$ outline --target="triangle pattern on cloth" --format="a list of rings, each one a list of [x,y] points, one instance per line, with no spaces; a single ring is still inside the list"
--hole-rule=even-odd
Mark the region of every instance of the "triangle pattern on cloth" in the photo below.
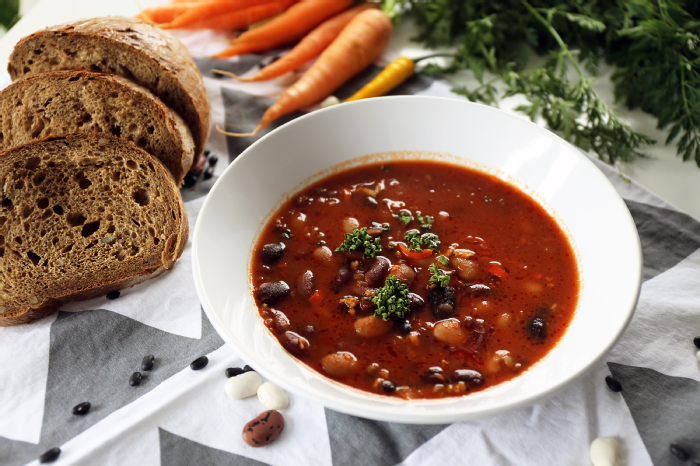
[[[684,213],[626,199],[624,200],[633,218],[639,234],[643,252],[643,281],[648,280],[676,265],[700,247],[700,223]]]
[[[198,465],[203,466],[207,465],[226,466],[266,466],[268,464],[242,456],[209,447],[169,432],[165,429],[159,428],[161,466],[185,466]]]
[[[0,438],[0,451],[10,453],[2,462],[6,466],[24,464],[50,448],[61,445],[106,417],[113,412],[132,402],[187,366],[191,361],[222,346],[223,342],[202,311],[202,339],[193,339],[179,336],[157,329],[116,313],[100,309],[75,313],[60,312],[51,328],[49,365],[41,440],[37,445]],[[136,387],[129,386],[128,379],[133,372],[140,371],[141,358],[150,354],[155,355],[157,361],[152,371],[142,373],[148,376]],[[87,416],[71,415],[71,407],[88,400],[93,405]]]
[[[609,362],[608,366],[614,378],[620,382],[623,388],[621,393],[629,409],[654,465],[658,466],[687,464],[670,454],[670,444],[674,442],[684,446],[691,454],[691,460],[700,460],[700,387],[700,383],[690,379],[665,375],[655,370]]]
[[[386,466],[399,464],[415,450],[450,425],[420,425],[393,423],[370,420],[349,415],[326,409],[325,412],[332,456],[333,466],[346,466],[363,465]]]

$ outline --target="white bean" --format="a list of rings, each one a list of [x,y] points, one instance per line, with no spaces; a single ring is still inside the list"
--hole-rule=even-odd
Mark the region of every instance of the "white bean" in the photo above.
[[[619,443],[615,438],[605,437],[599,437],[593,441],[590,447],[590,459],[593,466],[619,466],[621,462],[619,447]]]
[[[332,253],[331,249],[326,246],[317,247],[314,251],[314,258],[322,262],[330,263],[332,259]]]
[[[359,221],[353,217],[349,217],[344,219],[343,218],[342,225],[344,233],[348,234],[353,232],[353,229],[359,228]]]
[[[390,331],[393,325],[392,321],[385,321],[380,317],[375,317],[372,315],[356,320],[354,324],[355,328],[357,334],[364,337],[373,337],[382,335]]]
[[[228,379],[225,386],[225,391],[228,396],[233,399],[243,399],[255,395],[262,382],[260,375],[254,371],[250,371]]]
[[[479,275],[480,271],[479,265],[476,261],[471,259],[475,254],[474,252],[464,249],[455,249],[452,254],[450,261],[451,265],[456,269],[458,275],[462,280],[469,281],[477,279]]]
[[[359,364],[356,357],[351,352],[338,352],[336,353],[332,353],[325,356],[321,359],[321,365],[323,369],[327,374],[342,377],[347,376],[358,370]]]
[[[257,390],[257,395],[260,402],[269,410],[278,410],[287,408],[289,404],[289,398],[283,389],[269,381],[259,386]]]
[[[433,333],[435,338],[451,346],[456,346],[465,343],[467,338],[467,334],[461,327],[460,323],[457,319],[451,318],[439,322],[434,326]]]
[[[389,275],[397,278],[403,283],[410,287],[415,279],[415,271],[409,266],[405,264],[396,264],[398,265],[393,265],[389,271]]]

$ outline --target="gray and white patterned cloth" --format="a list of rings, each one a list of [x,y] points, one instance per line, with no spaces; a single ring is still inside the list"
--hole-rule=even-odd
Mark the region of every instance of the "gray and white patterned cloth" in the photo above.
[[[644,259],[644,281],[636,313],[624,335],[605,360],[559,394],[532,407],[478,421],[426,426],[371,421],[328,410],[314,402],[292,395],[290,407],[283,411],[287,425],[278,440],[265,448],[251,448],[242,441],[242,426],[265,409],[255,397],[235,402],[224,395],[225,368],[247,364],[216,333],[201,308],[192,280],[190,243],[172,271],[146,283],[122,291],[119,300],[100,298],[64,306],[58,313],[30,325],[0,329],[0,465],[36,464],[38,455],[55,446],[63,450],[56,464],[174,466],[197,465],[467,465],[590,465],[588,450],[592,440],[599,436],[616,437],[622,446],[623,465],[683,465],[668,449],[672,441],[683,445],[700,461],[700,372],[692,337],[700,333],[700,223],[633,182],[625,182],[614,169],[594,159],[625,200],[641,236]],[[224,122],[239,132],[249,131],[283,88],[276,83],[240,84],[213,76],[213,67],[243,74],[273,60],[282,50],[260,55],[250,55],[227,61],[197,59],[211,98],[213,122]],[[257,138],[228,139],[213,130],[207,147],[218,160],[213,178],[183,191],[191,232],[207,192],[226,166]],[[446,84],[416,75],[391,93],[452,96]],[[126,382],[148,354],[156,355],[155,367],[137,388]],[[381,70],[375,65],[345,85],[335,95],[347,97]],[[93,407],[87,416],[72,416],[71,407],[88,400]],[[622,393],[610,392],[603,379],[611,374],[624,386]],[[201,371],[189,370],[190,361],[207,354],[209,365]],[[278,121],[262,134],[300,115],[295,113]],[[9,77],[0,75],[0,85],[8,85]]]

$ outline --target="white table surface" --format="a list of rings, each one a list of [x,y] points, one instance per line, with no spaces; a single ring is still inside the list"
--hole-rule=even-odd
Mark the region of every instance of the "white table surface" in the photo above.
[[[652,137],[658,141],[656,145],[644,149],[649,157],[644,159],[638,159],[630,163],[619,163],[618,168],[621,172],[700,221],[700,169],[692,162],[683,163],[681,159],[675,156],[675,145],[666,146],[663,144],[668,132],[656,130],[656,119],[639,110],[630,111],[620,105],[614,107],[634,129]],[[139,12],[138,0],[40,0],[0,41],[0,63],[6,63],[14,46],[19,39],[41,28],[77,19],[108,15],[121,15],[132,16]],[[410,57],[419,57],[426,54],[425,50],[409,40],[415,34],[410,22],[404,21],[396,29],[392,40],[389,45],[389,51],[398,54],[404,54]],[[612,69],[604,66],[594,85],[595,90],[608,104],[613,102],[612,84],[609,79]],[[456,84],[471,86],[476,82],[470,72],[466,71],[447,78]],[[140,0],[140,5],[144,8],[169,2],[166,0]],[[502,109],[511,110],[519,101],[516,97],[500,104]]]

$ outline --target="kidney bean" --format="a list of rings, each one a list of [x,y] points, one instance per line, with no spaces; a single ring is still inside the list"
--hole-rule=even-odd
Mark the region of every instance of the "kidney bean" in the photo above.
[[[261,447],[266,445],[278,438],[284,427],[284,418],[278,411],[270,410],[262,413],[244,426],[242,434],[244,441],[249,445],[255,447]]]
[[[415,311],[421,309],[422,309],[425,304],[425,302],[421,296],[417,294],[413,293],[409,293],[408,297],[410,301],[410,309],[411,311]]]
[[[287,296],[290,292],[290,288],[285,281],[279,281],[275,282],[270,282],[264,283],[258,288],[257,296],[263,303],[273,303],[279,301]]]
[[[386,258],[381,256],[377,256],[375,261],[369,269],[365,274],[365,280],[370,287],[380,287],[384,285],[385,278],[391,267],[391,262]]]
[[[277,262],[282,256],[286,247],[285,243],[271,243],[263,246],[260,253],[262,259],[265,263],[269,264]]]
[[[359,364],[356,357],[352,353],[341,351],[342,352],[331,353],[325,356],[321,360],[321,365],[324,371],[325,372],[330,375],[340,377],[345,377],[351,375],[359,369]]]
[[[314,290],[314,276],[312,270],[308,270],[299,276],[297,283],[297,290],[300,296],[304,298],[309,298],[313,294]]]
[[[349,281],[352,276],[352,271],[349,260],[344,260],[341,264],[331,284],[331,289],[336,293],[340,292],[341,287]]]
[[[280,332],[283,332],[288,330],[290,326],[290,322],[287,316],[282,312],[274,309],[270,311],[273,313],[273,318],[275,329]]]
[[[478,386],[484,384],[484,378],[481,373],[477,371],[469,369],[459,369],[455,370],[451,377],[452,383],[464,382],[470,385],[474,386]]]
[[[294,355],[301,357],[308,353],[310,345],[309,341],[305,338],[291,331],[288,331],[284,333],[282,340],[283,345],[288,351]]]

